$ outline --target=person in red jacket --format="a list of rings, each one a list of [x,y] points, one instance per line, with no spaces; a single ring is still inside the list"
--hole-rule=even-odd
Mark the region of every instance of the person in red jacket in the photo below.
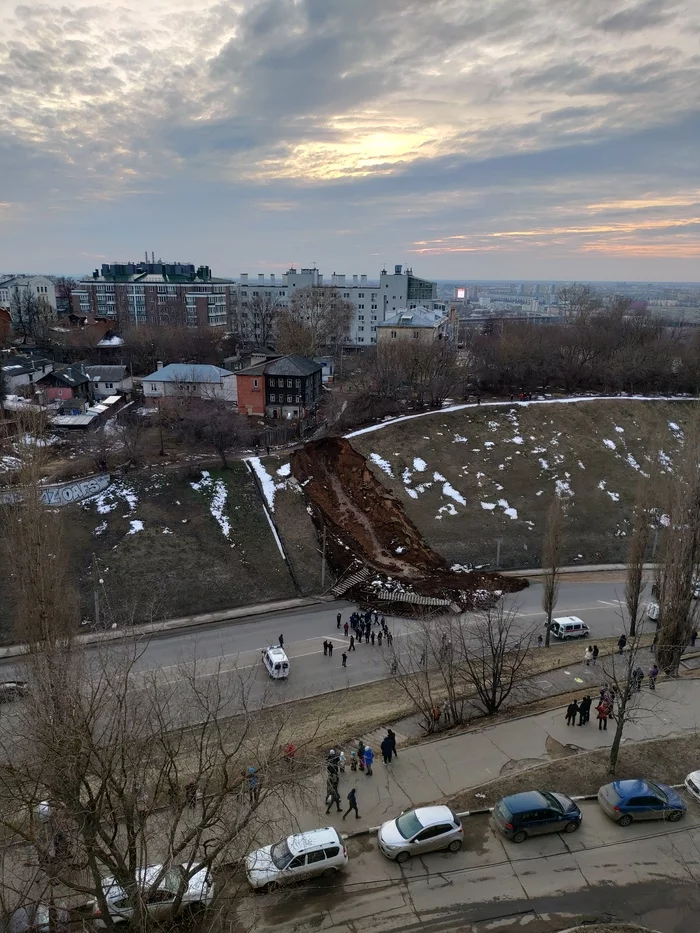
[[[607,721],[610,715],[611,709],[609,702],[605,699],[602,699],[596,708],[598,715],[599,730],[607,731]]]

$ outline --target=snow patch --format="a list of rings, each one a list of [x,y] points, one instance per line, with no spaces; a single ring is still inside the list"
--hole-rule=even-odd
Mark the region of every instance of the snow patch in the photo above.
[[[549,469],[549,465],[548,461],[540,457],[539,462],[543,470],[547,470]]]
[[[579,460],[578,463],[579,468],[583,470],[585,470],[585,467],[583,463]]]
[[[459,434],[458,434],[454,436],[454,440],[453,443],[467,443],[469,439],[465,437]]]
[[[418,493],[415,489],[408,487],[406,487],[405,491],[411,498],[416,499],[418,498]]]
[[[97,536],[103,535],[102,534],[107,531],[108,525],[107,521],[103,521],[102,523],[97,526],[94,530],[94,534]]]
[[[221,479],[213,480],[208,471],[203,471],[201,481],[189,484],[196,492],[206,492],[211,494],[210,503],[210,512],[220,526],[225,538],[230,538],[231,527],[229,518],[224,511],[227,499],[227,488]],[[274,488],[274,483],[268,473],[262,468],[271,483]]]
[[[466,500],[458,491],[454,489],[449,482],[445,482],[442,489],[443,495],[447,496],[451,498],[460,504],[466,507],[467,503]]]
[[[278,476],[282,477],[286,477],[290,476],[291,472],[291,463],[286,463],[279,467],[276,472]]]
[[[640,466],[636,460],[632,455],[628,453],[626,460],[629,465],[638,472],[640,470]]]
[[[413,467],[414,471],[419,472],[424,472],[427,468],[427,463],[423,459],[419,457],[415,457],[413,461]]]
[[[603,442],[605,446],[612,450],[616,450],[616,445],[613,441],[608,439],[604,439]]]
[[[617,426],[613,426],[615,427],[615,431],[621,434],[624,433],[624,428]]]
[[[555,490],[557,495],[561,498],[565,495],[571,497],[574,495],[574,494],[568,482],[561,480],[557,479],[555,482]]]
[[[486,441],[488,442],[484,442],[484,447],[489,448],[493,448],[495,445],[495,443],[490,441]]]
[[[130,535],[136,534],[144,529],[143,521],[139,520],[130,520],[130,529],[128,533]]]
[[[485,510],[491,511],[495,509],[496,508],[496,504],[482,501],[481,503],[481,507]]]
[[[452,503],[448,503],[438,508],[438,514],[434,517],[438,520],[441,520],[443,517],[443,513],[453,516],[457,515],[457,511]]]
[[[679,425],[674,422],[670,421],[669,420],[668,425],[671,430],[675,432],[681,432],[682,429],[681,429]]]
[[[394,474],[390,463],[377,454],[375,453],[371,453],[369,459],[384,472],[390,477],[393,478]]]
[[[669,455],[667,455],[662,449],[658,453],[658,459],[664,468],[670,471],[672,466],[672,461]]]
[[[162,529],[162,534],[167,535],[165,534],[170,535],[174,533],[167,527],[166,527]]]
[[[518,518],[518,514],[516,509],[510,507],[508,501],[504,499],[499,499],[498,504],[503,510],[505,515],[509,517],[513,520]]]
[[[515,436],[509,440],[509,442],[517,445],[521,445],[525,442],[524,441],[522,437],[518,435]]]
[[[117,509],[121,500],[128,504],[130,511],[134,510],[138,503],[138,499],[132,487],[125,483],[117,481],[109,486],[108,489],[94,496],[84,500],[84,507],[94,503],[97,512],[101,514],[107,514]]]

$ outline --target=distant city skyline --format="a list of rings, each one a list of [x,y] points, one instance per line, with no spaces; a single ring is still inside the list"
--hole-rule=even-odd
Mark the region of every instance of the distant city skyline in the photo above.
[[[244,0],[232,4],[203,0],[193,9],[185,0],[149,0],[132,10],[100,0],[55,0],[33,5],[1,0],[0,73],[4,107],[0,136],[0,265],[11,271],[86,272],[105,261],[136,259],[148,248],[171,260],[204,257],[217,275],[275,271],[315,262],[325,272],[376,274],[385,265],[410,264],[419,276],[443,280],[688,282],[698,277],[700,238],[700,104],[691,90],[700,86],[700,5],[666,0],[415,0]]]

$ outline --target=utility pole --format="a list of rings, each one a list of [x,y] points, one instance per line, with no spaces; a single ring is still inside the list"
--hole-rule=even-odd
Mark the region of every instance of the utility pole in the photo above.
[[[321,576],[321,587],[323,591],[325,585],[326,567],[326,527],[324,522],[322,536],[322,553]]]
[[[94,601],[95,627],[99,629],[100,619],[99,590],[99,584],[97,564],[96,556],[93,552],[92,559],[93,591]]]
[[[497,540],[496,569],[500,569],[500,560],[501,548],[502,538],[498,537]]]

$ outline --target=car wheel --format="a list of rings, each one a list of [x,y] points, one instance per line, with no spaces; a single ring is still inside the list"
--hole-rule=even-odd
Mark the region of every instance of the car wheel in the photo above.
[[[447,847],[449,852],[455,853],[459,851],[462,847],[462,842],[456,839],[451,842]]]
[[[626,814],[617,819],[617,824],[622,827],[628,826],[633,822],[632,815]]]
[[[337,870],[334,868],[327,868],[322,872],[322,877],[326,878],[330,878],[335,876]]]
[[[678,822],[684,816],[683,811],[675,810],[670,813],[667,818],[669,822]]]
[[[564,828],[564,833],[572,833],[579,829],[580,823],[576,821],[569,821]]]
[[[520,843],[524,842],[527,838],[527,833],[522,830],[516,832],[512,837],[512,841],[516,843]]]
[[[403,851],[396,854],[395,860],[397,863],[402,864],[406,862],[410,857],[408,851]]]

